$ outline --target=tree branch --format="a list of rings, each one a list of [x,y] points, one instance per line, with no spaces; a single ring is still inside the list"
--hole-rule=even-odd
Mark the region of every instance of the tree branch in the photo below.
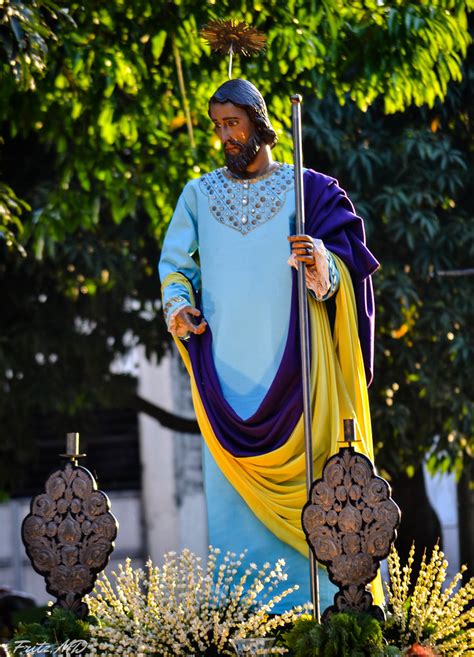
[[[165,428],[182,433],[200,434],[200,430],[197,421],[193,419],[189,419],[178,416],[163,409],[137,395],[136,394],[132,400],[134,408],[139,412],[146,414],[159,422]]]

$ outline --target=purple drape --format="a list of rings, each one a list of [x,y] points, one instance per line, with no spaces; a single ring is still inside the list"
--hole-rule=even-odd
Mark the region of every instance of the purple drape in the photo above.
[[[314,237],[322,239],[326,247],[341,258],[349,269],[353,283],[357,307],[359,336],[364,360],[367,382],[370,386],[373,376],[374,332],[374,300],[371,276],[380,265],[365,245],[365,232],[362,219],[356,215],[352,203],[335,179],[308,169],[304,175],[305,231]]]

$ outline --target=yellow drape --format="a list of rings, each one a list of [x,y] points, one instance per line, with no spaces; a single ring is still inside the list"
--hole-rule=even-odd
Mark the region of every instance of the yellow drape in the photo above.
[[[309,310],[311,329],[312,353],[311,379],[314,476],[320,478],[325,460],[338,451],[343,434],[343,420],[352,417],[355,421],[357,442],[355,448],[373,460],[371,424],[364,365],[357,329],[357,312],[352,282],[346,265],[334,255],[340,275],[340,287],[336,297],[336,315],[333,339],[325,305],[309,297]],[[194,407],[200,428],[209,450],[224,474],[262,523],[279,538],[307,557],[308,548],[301,525],[301,510],[307,499],[305,477],[304,431],[302,416],[284,445],[266,454],[248,457],[236,457],[223,448],[217,439],[208,419],[196,385],[188,353],[181,341],[176,339],[176,343],[190,376]],[[383,601],[381,586],[374,596],[376,603]]]

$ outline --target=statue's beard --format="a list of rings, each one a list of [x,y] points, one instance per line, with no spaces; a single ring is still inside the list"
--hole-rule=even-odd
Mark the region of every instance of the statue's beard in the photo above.
[[[233,145],[239,149],[238,153],[234,154],[227,152],[225,153],[226,165],[231,172],[237,175],[242,175],[250,164],[254,161],[261,147],[261,139],[257,133],[254,133],[245,144],[231,138],[227,140],[226,145]]]

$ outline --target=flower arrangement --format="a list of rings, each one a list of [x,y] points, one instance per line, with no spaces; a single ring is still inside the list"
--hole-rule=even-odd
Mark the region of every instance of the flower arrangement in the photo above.
[[[87,599],[92,616],[78,622],[70,612],[54,608],[42,624],[33,623],[19,628],[11,645],[15,651],[22,645],[53,644],[71,650],[71,640],[83,647],[87,643],[87,655],[107,655],[171,657],[216,657],[234,654],[234,640],[280,635],[285,631],[284,640],[287,648],[277,644],[264,654],[288,654],[292,657],[463,657],[474,654],[474,578],[460,587],[464,566],[450,583],[446,583],[447,563],[438,545],[434,547],[430,561],[424,553],[417,579],[412,588],[411,581],[415,550],[413,545],[406,565],[402,567],[397,551],[393,547],[388,559],[390,583],[387,587],[387,620],[381,623],[369,615],[349,612],[333,614],[322,624],[318,624],[299,607],[280,615],[273,615],[274,606],[297,588],[287,588],[280,592],[286,579],[283,559],[272,566],[268,562],[259,569],[255,564],[243,564],[245,554],[228,553],[221,557],[219,550],[211,548],[206,566],[202,566],[201,559],[188,550],[167,553],[160,568],[148,561],[146,569],[133,569],[130,558],[112,574],[113,583],[102,573],[93,592]]]
[[[430,560],[423,554],[421,565],[417,580],[412,591],[410,587],[415,550],[414,544],[410,551],[407,564],[402,568],[397,550],[393,546],[388,561],[390,584],[386,587],[390,614],[385,625],[385,633],[391,642],[397,643],[406,655],[459,657],[474,653],[474,610],[472,603],[474,596],[474,577],[463,586],[459,586],[466,566],[453,578],[452,582],[446,585],[446,574],[448,563],[438,545],[434,547]]]
[[[98,624],[90,626],[89,654],[158,655],[162,657],[235,655],[230,639],[265,636],[294,621],[304,609],[298,608],[281,615],[269,616],[277,602],[297,589],[290,587],[280,592],[281,584],[287,580],[283,560],[278,561],[272,568],[268,562],[259,569],[253,562],[243,567],[244,553],[237,557],[234,553],[226,553],[221,559],[219,550],[211,547],[206,566],[202,566],[201,559],[185,548],[179,555],[173,552],[167,554],[161,567],[153,566],[150,560],[145,569],[133,569],[129,559],[113,574],[114,586],[104,574],[98,579],[95,590],[87,599],[91,613],[97,618]],[[275,648],[272,652],[285,652],[285,648]]]
[[[415,552],[415,546],[411,548],[407,564],[402,568],[397,550],[392,547],[388,560],[390,583],[387,587],[387,620],[381,623],[366,614],[350,613],[332,614],[322,625],[309,618],[301,617],[285,636],[286,645],[292,650],[292,657],[462,657],[474,654],[474,578],[461,587],[460,585],[465,566],[454,578],[450,584],[446,583],[447,562],[437,544],[428,562],[425,551],[416,583],[411,587],[411,578]]]

